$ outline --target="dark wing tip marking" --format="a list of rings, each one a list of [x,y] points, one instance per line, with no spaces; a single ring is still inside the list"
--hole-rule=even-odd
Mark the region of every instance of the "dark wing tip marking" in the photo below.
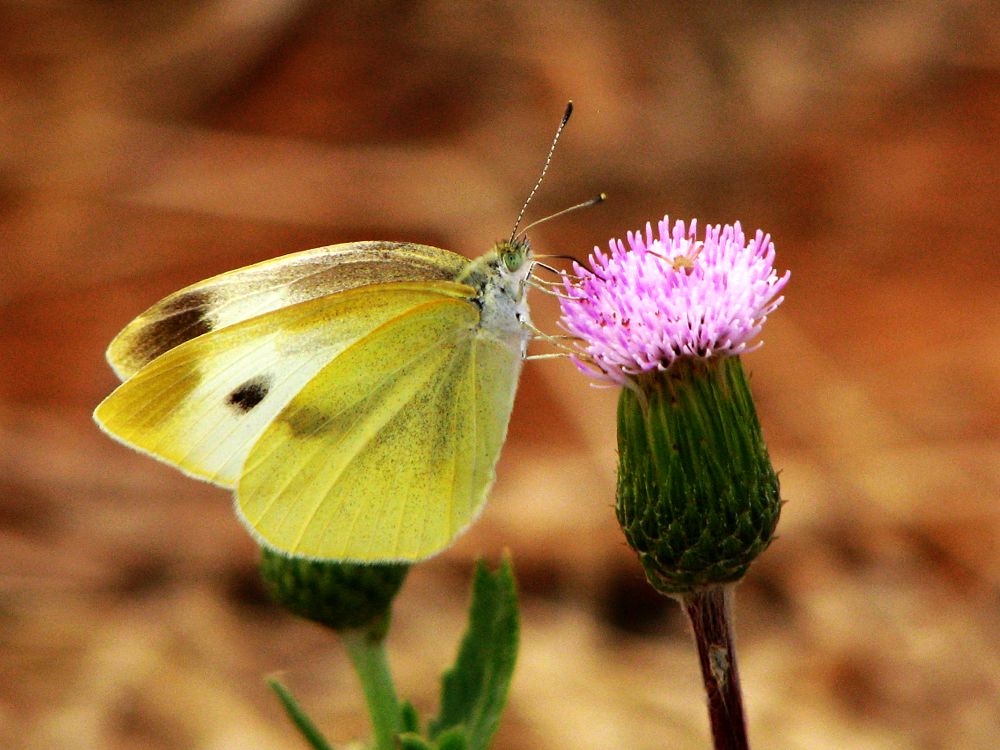
[[[261,402],[267,395],[271,386],[271,379],[267,376],[257,376],[239,386],[228,395],[226,402],[240,413],[244,414],[249,412]]]
[[[187,341],[209,332],[213,330],[213,324],[206,314],[212,303],[212,294],[202,291],[196,291],[181,295],[164,306],[162,311],[163,317],[152,322],[140,333],[139,347],[143,361],[148,362]]]

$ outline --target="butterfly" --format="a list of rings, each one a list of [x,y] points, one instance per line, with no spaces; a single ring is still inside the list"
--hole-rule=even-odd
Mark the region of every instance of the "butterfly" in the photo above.
[[[122,382],[94,411],[95,421],[113,438],[195,477],[234,490],[236,511],[256,540],[285,555],[344,561],[416,561],[445,549],[479,515],[493,481],[531,331],[526,292],[535,262],[526,236],[518,236],[516,232],[475,261],[439,248],[409,243],[371,241],[334,245],[295,253],[215,276],[171,294],[134,319],[111,341],[106,358]],[[557,133],[557,139],[572,110],[569,106]]]
[[[190,475],[235,490],[237,513],[260,543],[294,556],[361,561],[422,559],[443,549],[479,514],[492,483],[530,333],[526,289],[533,262],[527,240],[514,239],[474,261],[435,247],[395,242],[356,242],[303,251],[216,276],[169,295],[132,321],[109,345],[107,359],[123,383],[95,409],[95,420],[109,435]]]

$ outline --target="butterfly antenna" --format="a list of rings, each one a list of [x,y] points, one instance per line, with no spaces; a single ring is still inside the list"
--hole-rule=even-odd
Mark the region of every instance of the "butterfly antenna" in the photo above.
[[[530,192],[519,213],[510,237],[510,242],[514,242],[517,235],[517,231],[525,212],[533,197],[540,185],[548,169],[557,143],[573,111],[573,102],[569,101],[555,135],[544,163],[541,173],[534,186]]]
[[[604,202],[607,198],[606,193],[602,193],[588,200],[559,211],[555,213],[537,220],[528,225],[525,229],[520,232],[520,236],[526,234],[528,230],[538,225],[563,215],[583,208],[587,208]]]

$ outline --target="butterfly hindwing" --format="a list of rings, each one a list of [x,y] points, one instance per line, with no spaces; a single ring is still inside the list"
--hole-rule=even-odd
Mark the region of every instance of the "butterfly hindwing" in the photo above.
[[[429,301],[453,300],[469,308],[470,287],[450,282],[433,281],[371,285],[297,303],[192,338],[154,359],[115,390],[95,411],[95,417],[104,430],[134,448],[174,465],[186,473],[225,486],[235,486],[246,457],[267,426],[314,376],[353,344],[386,323]]]
[[[479,513],[494,475],[494,468],[506,431],[521,363],[519,353],[478,328],[479,309],[468,301],[455,298],[427,302],[373,331],[320,370],[269,425],[248,456],[236,491],[240,513],[254,534],[270,546],[289,554],[362,561],[423,559],[445,548]]]
[[[462,256],[438,248],[410,243],[367,241],[327,246],[287,255],[218,275],[175,292],[154,305],[127,325],[110,344],[107,353],[108,361],[121,380],[130,377],[155,358],[195,337],[222,329],[248,319],[315,298],[371,284],[404,281],[452,280],[469,264]]]

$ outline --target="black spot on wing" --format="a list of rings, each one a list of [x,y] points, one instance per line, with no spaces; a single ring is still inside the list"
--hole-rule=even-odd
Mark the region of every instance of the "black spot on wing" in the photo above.
[[[227,398],[227,403],[241,413],[247,413],[259,404],[268,394],[271,384],[270,378],[266,376],[258,376],[244,383],[231,392]]]
[[[139,347],[142,359],[147,362],[191,339],[211,331],[213,327],[211,320],[207,316],[207,311],[212,305],[212,295],[204,291],[196,291],[181,295],[164,306],[161,318],[150,323],[139,335]]]

